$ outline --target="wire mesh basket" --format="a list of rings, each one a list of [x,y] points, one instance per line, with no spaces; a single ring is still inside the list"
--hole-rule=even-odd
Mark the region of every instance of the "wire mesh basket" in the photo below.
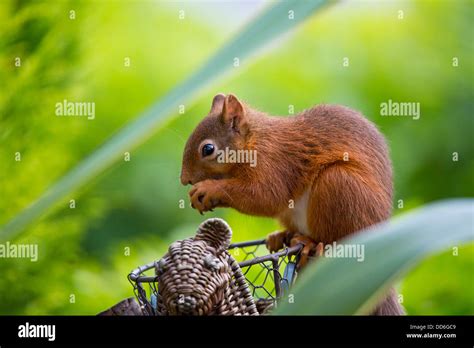
[[[228,249],[229,253],[237,260],[254,299],[259,313],[264,314],[276,306],[278,301],[288,293],[290,288],[296,280],[297,272],[296,267],[302,247],[301,243],[292,247],[288,247],[276,253],[269,254],[265,245],[265,239],[231,244]],[[133,287],[135,295],[144,315],[157,315],[157,302],[159,285],[157,281],[157,277],[154,273],[156,262],[155,261],[146,265],[136,268],[129,274],[128,278]]]

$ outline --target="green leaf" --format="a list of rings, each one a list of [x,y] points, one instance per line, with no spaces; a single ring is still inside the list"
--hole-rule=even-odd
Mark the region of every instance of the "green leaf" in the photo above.
[[[379,299],[399,276],[418,261],[430,254],[461,243],[474,240],[473,219],[474,199],[457,199],[433,203],[385,223],[373,227],[341,242],[345,244],[359,244],[365,246],[365,256],[363,261],[359,262],[354,258],[322,258],[306,269],[291,291],[294,296],[294,304],[283,299],[274,314],[281,315],[337,315],[368,314]]]
[[[331,2],[327,0],[299,1],[295,0],[288,0],[277,3],[255,18],[244,29],[225,45],[198,70],[186,80],[153,105],[134,121],[125,126],[122,130],[85,159],[48,189],[40,198],[24,210],[4,226],[0,232],[0,238],[5,240],[14,237],[29,224],[47,211],[68,194],[82,186],[102,172],[118,159],[125,151],[129,151],[142,143],[157,131],[176,111],[179,105],[183,103],[191,103],[208,85],[226,72],[234,69],[233,64],[234,58],[238,57],[241,62],[283,33],[300,23],[325,4]],[[289,11],[294,11],[294,19],[289,19]]]

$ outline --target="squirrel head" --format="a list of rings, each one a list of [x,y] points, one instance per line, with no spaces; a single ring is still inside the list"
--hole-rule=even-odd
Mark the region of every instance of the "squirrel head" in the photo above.
[[[225,177],[232,169],[235,164],[227,163],[221,163],[219,153],[227,148],[230,150],[240,150],[245,148],[249,132],[248,113],[245,107],[238,99],[235,95],[230,94],[226,96],[223,94],[217,94],[213,99],[212,105],[209,113],[198,125],[189,138],[184,149],[181,176],[181,183],[184,185],[190,184],[192,185],[200,181],[208,179],[219,179]]]

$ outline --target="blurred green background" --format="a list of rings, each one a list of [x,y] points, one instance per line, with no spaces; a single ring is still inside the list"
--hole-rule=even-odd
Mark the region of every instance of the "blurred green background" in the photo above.
[[[39,243],[39,261],[0,259],[0,314],[94,314],[133,294],[126,277],[131,269],[160,257],[172,241],[193,235],[203,217],[189,207],[180,209],[180,200],[187,200],[188,188],[180,186],[179,175],[184,144],[191,131],[208,110],[212,96],[218,92],[233,93],[256,108],[278,115],[287,115],[290,104],[297,112],[318,103],[338,103],[360,110],[379,127],[388,139],[395,172],[395,215],[441,198],[474,196],[473,123],[473,2],[447,1],[355,1],[333,5],[312,17],[295,31],[277,42],[252,61],[241,61],[231,77],[207,90],[194,105],[186,105],[185,114],[177,114],[161,131],[131,154],[130,162],[122,161],[75,194],[61,202],[55,210],[23,232],[16,243]],[[58,1],[7,1],[0,2],[0,222],[2,226],[44,192],[50,185],[152,103],[189,75],[248,21],[266,2],[206,2]],[[474,314],[474,248],[473,244],[460,247],[457,256],[450,250],[426,260],[412,270],[398,285],[408,314]],[[218,216],[225,218],[234,230],[234,241],[257,239],[279,228],[273,220],[244,216],[232,210],[219,209],[205,217]],[[55,117],[55,104],[64,100],[96,102],[96,119]],[[421,116],[418,121],[407,117],[380,117],[380,103],[388,100],[421,103]],[[69,199],[76,199],[76,209],[69,209]],[[15,57],[21,57],[21,67],[15,67]],[[15,152],[21,152],[21,161],[15,161]],[[453,152],[458,153],[459,161],[453,161]],[[342,66],[347,56],[350,66]],[[128,56],[131,66],[123,64]],[[452,66],[455,56],[459,65]]]

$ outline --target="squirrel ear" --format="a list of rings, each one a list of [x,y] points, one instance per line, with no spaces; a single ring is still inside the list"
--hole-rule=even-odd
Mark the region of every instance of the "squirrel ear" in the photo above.
[[[220,93],[216,95],[215,95],[213,99],[211,108],[210,113],[220,114],[223,110],[225,95],[221,93]]]
[[[195,239],[198,240],[203,240],[213,247],[219,252],[226,250],[230,244],[232,232],[228,224],[224,220],[217,218],[206,219],[199,227]]]
[[[247,121],[244,108],[242,104],[235,95],[230,94],[225,97],[223,110],[222,114],[223,120],[225,123],[230,125],[232,129],[238,132],[244,132],[247,128]]]

